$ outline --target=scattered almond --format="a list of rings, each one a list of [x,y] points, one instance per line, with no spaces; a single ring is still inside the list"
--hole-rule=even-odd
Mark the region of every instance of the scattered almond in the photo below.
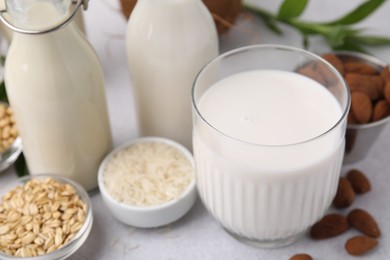
[[[372,121],[377,121],[383,119],[388,116],[390,115],[390,104],[385,100],[380,100],[375,104],[372,117]]]
[[[345,208],[350,206],[353,202],[355,198],[355,193],[349,180],[343,177],[340,177],[338,186],[335,198],[334,199],[333,203],[336,208]]]
[[[312,238],[317,240],[330,238],[339,235],[343,233],[349,229],[349,224],[347,220],[343,215],[339,214],[329,214],[325,216],[320,220],[320,221],[313,225],[310,231],[310,234]]]
[[[369,97],[363,92],[352,92],[351,95],[351,110],[358,122],[364,124],[369,122],[371,118],[373,109],[372,107],[372,103]]]
[[[373,75],[377,74],[377,72],[375,68],[369,65],[362,62],[347,62],[342,65],[344,65],[344,69],[346,73],[357,73],[362,74]]]
[[[353,189],[356,193],[362,194],[367,192],[371,190],[371,184],[367,177],[364,174],[364,173],[359,170],[355,169],[353,169],[348,172],[346,177],[349,181]]]
[[[367,236],[359,235],[361,236],[356,236],[351,238],[346,242],[345,247],[346,251],[351,255],[358,256],[360,256],[368,252],[373,249],[378,245],[378,241],[377,240]]]
[[[348,214],[347,219],[350,225],[354,227],[366,235],[371,237],[376,238],[380,237],[381,233],[377,223],[373,216],[368,213],[367,211],[360,209],[354,209]]]
[[[290,260],[311,260],[313,259],[310,255],[306,254],[297,254],[295,255],[291,257],[290,256]]]

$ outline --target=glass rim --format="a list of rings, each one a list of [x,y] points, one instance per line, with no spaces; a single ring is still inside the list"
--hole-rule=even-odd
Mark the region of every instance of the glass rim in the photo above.
[[[196,76],[192,86],[191,95],[192,107],[196,113],[206,125],[219,134],[231,140],[250,145],[266,147],[282,147],[299,145],[311,142],[324,136],[331,132],[341,124],[346,118],[350,109],[351,99],[350,92],[344,79],[340,73],[327,61],[318,55],[303,49],[284,45],[272,44],[259,44],[257,45],[253,45],[237,48],[221,54],[207,62],[201,69]],[[266,49],[273,50],[288,51],[302,54],[305,56],[321,62],[339,79],[347,96],[345,107],[341,107],[342,113],[338,120],[330,127],[325,131],[311,138],[302,141],[284,144],[264,144],[246,141],[229,135],[218,129],[209,122],[206,119],[199,110],[198,103],[195,99],[195,91],[197,87],[197,82],[206,69],[216,63],[226,58],[238,54],[254,50],[257,49]]]

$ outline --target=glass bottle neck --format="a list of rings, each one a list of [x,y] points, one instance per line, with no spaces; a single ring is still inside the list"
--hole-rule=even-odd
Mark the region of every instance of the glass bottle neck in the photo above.
[[[70,7],[73,1],[69,0],[6,0],[6,4],[9,15],[14,24],[24,29],[33,30],[43,30],[49,28],[54,25],[65,19],[70,15]]]

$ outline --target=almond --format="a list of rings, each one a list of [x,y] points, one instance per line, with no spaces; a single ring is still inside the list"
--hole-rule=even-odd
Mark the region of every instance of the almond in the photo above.
[[[317,71],[317,65],[313,62],[302,67],[297,70],[298,73],[303,75],[314,80],[323,85],[326,85],[327,83],[323,76]]]
[[[324,80],[323,86],[330,86],[337,85],[339,81],[339,80],[338,76],[334,74],[332,70],[326,65],[322,63],[317,63],[316,66],[316,71],[321,75]]]
[[[311,260],[313,259],[310,255],[306,254],[297,254],[295,255],[291,257],[290,256],[290,260]]]
[[[323,58],[336,68],[339,72],[339,73],[343,75],[344,73],[344,66],[341,60],[334,54],[326,54],[322,55],[322,59]]]
[[[353,209],[348,215],[347,219],[350,225],[354,227],[366,235],[371,237],[376,238],[380,237],[381,233],[377,223],[373,217],[373,216],[368,213],[367,211],[360,209]]]
[[[362,194],[367,192],[371,190],[371,184],[367,177],[366,177],[364,173],[356,169],[353,169],[348,172],[346,177],[349,181],[353,189],[356,193]]]
[[[383,68],[380,74],[380,75],[385,82],[390,82],[390,70],[389,66],[385,66],[387,67]]]
[[[372,121],[373,122],[380,120],[390,115],[390,104],[385,100],[379,100],[375,105],[373,110]]]
[[[386,101],[390,104],[390,81],[388,82],[387,82],[384,88],[384,96]]]
[[[313,225],[310,231],[310,234],[313,239],[317,239],[317,240],[330,238],[338,235],[343,233],[349,229],[349,224],[347,220],[343,215],[339,214],[329,214],[325,216],[320,220],[320,221]]]
[[[345,208],[350,206],[353,202],[355,198],[355,193],[350,183],[346,178],[342,177],[339,180],[339,182],[337,190],[336,195],[333,202],[335,207],[338,208]]]
[[[352,111],[351,110],[348,114],[347,120],[348,124],[359,124],[359,122],[356,118],[356,117]]]
[[[369,122],[371,118],[373,109],[371,100],[370,99],[365,93],[361,92],[352,92],[351,95],[351,110],[353,113],[358,122],[364,124]]]
[[[365,63],[359,62],[347,62],[342,65],[344,65],[344,69],[346,73],[357,73],[362,74],[373,75],[377,74],[377,72],[375,68]]]
[[[364,75],[356,73],[348,73],[345,75],[345,79],[351,91],[357,91],[365,93],[370,99],[371,100],[377,100],[380,96],[381,92],[383,92],[383,88],[384,84],[383,80],[380,76],[376,75]]]
[[[378,241],[377,240],[370,237],[359,235],[361,236],[356,236],[351,238],[346,242],[345,247],[346,251],[351,255],[358,256],[362,255],[373,249],[378,245]]]

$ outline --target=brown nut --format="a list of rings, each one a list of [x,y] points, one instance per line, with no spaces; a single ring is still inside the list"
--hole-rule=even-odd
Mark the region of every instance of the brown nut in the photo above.
[[[303,75],[314,80],[323,85],[326,85],[327,83],[323,76],[322,76],[320,72],[317,71],[317,65],[313,62],[299,68],[297,71],[298,73]]]
[[[385,100],[379,100],[375,105],[373,110],[372,121],[373,122],[380,120],[390,115],[390,104]]]
[[[345,73],[357,73],[362,74],[373,75],[377,74],[377,72],[375,68],[365,63],[361,62],[346,62],[345,64],[344,62],[344,67]]]
[[[387,67],[383,68],[380,74],[380,75],[385,82],[390,82],[390,68],[389,66],[385,66]]]
[[[325,54],[321,56],[323,58],[336,68],[339,72],[340,74],[344,75],[344,66],[341,60],[334,54]]]
[[[351,95],[351,110],[358,122],[363,124],[368,123],[371,119],[373,107],[372,108],[372,103],[370,99],[365,93],[361,92],[352,92]]]
[[[342,177],[339,180],[339,182],[335,198],[334,199],[333,203],[336,208],[344,208],[348,207],[354,202],[355,198],[355,193],[350,183],[346,178]]]
[[[346,177],[349,181],[353,189],[356,193],[362,194],[367,192],[371,190],[371,184],[367,177],[364,174],[364,173],[356,169],[353,169],[348,172]]]
[[[366,94],[370,99],[371,100],[377,100],[380,96],[383,91],[384,84],[383,80],[380,76],[374,75],[364,75],[356,73],[348,73],[345,75],[345,79],[351,91],[351,92],[356,91],[362,92]]]
[[[386,101],[390,104],[390,81],[388,82],[387,82],[384,88],[384,96]]]
[[[339,235],[343,233],[349,229],[349,224],[347,220],[343,215],[339,214],[329,214],[325,216],[320,220],[320,221],[313,225],[310,231],[310,237],[317,240],[330,238]]]
[[[348,214],[347,219],[350,225],[354,227],[366,235],[371,237],[376,238],[380,237],[381,233],[378,225],[376,221],[373,216],[366,211],[362,209],[354,209]]]
[[[356,236],[351,238],[346,242],[345,247],[346,250],[350,255],[359,256],[364,254],[375,248],[378,244],[377,240],[367,236],[363,236],[359,235],[361,236]]]
[[[359,122],[356,118],[356,117],[352,111],[351,110],[348,114],[347,121],[348,124],[359,124]]]
[[[297,254],[295,255],[291,257],[290,256],[290,260],[311,260],[313,259],[310,255],[306,254]]]

